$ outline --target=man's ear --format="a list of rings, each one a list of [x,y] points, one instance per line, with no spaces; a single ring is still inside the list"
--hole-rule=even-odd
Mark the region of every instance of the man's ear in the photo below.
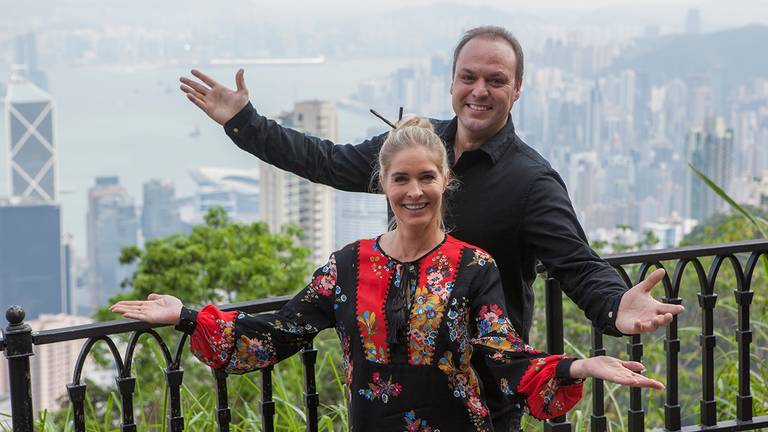
[[[449,94],[453,95],[453,89],[454,81],[452,80],[449,87]]]

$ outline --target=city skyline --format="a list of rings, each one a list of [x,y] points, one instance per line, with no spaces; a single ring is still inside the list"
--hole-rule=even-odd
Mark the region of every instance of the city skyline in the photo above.
[[[153,20],[140,21],[141,11],[130,7],[125,15],[94,7],[78,21],[67,21],[70,11],[19,20],[0,34],[0,95],[10,89],[9,72],[18,61],[27,62],[29,76],[42,77],[56,103],[57,155],[60,167],[59,192],[64,231],[75,254],[83,258],[89,242],[86,225],[87,192],[97,178],[120,176],[122,208],[132,209],[136,234],[143,219],[146,239],[158,236],[149,225],[182,218],[173,201],[205,196],[189,174],[211,166],[243,171],[259,168],[258,161],[236,149],[218,126],[192,107],[178,90],[177,78],[195,66],[230,84],[239,60],[281,56],[320,59],[317,64],[246,64],[246,77],[255,107],[274,119],[305,100],[325,101],[338,112],[336,142],[357,142],[380,131],[381,122],[366,112],[373,107],[392,118],[400,105],[410,112],[440,118],[450,117],[450,50],[463,29],[483,20],[506,25],[520,35],[526,55],[526,70],[521,98],[511,112],[517,132],[559,170],[568,188],[581,221],[592,239],[606,239],[616,225],[631,226],[638,235],[648,228],[663,234],[669,247],[691,228],[690,217],[702,219],[721,209],[695,181],[685,163],[697,157],[701,168],[728,187],[732,183],[751,192],[741,194],[752,203],[761,200],[762,182],[739,178],[731,182],[728,172],[760,177],[768,167],[768,157],[760,149],[768,145],[768,68],[747,49],[720,49],[713,57],[702,46],[741,47],[744,40],[765,35],[768,27],[746,25],[763,20],[759,7],[749,19],[733,23],[713,12],[716,2],[675,2],[664,19],[637,22],[623,29],[598,25],[613,10],[619,23],[637,6],[600,2],[578,7],[578,15],[590,17],[579,25],[568,24],[561,12],[545,10],[563,6],[556,2],[542,2],[538,15],[526,8],[468,7],[459,3],[391,4],[388,9],[368,13],[367,20],[380,13],[394,29],[378,31],[365,30],[363,21],[341,19],[361,13],[352,7],[337,16],[321,13],[315,22],[303,14],[292,19],[281,12],[261,29],[263,18],[252,5],[216,40],[204,31],[178,29],[174,14],[165,29]],[[378,211],[368,212],[347,197],[335,196],[327,207],[345,205],[347,210],[320,219],[330,232],[321,235],[323,247],[312,247],[315,262],[346,237],[332,234],[344,225],[337,217],[382,218]],[[431,20],[444,20],[452,25],[427,32],[403,30],[420,12],[435,11]],[[227,195],[227,203],[256,198],[216,188],[210,197]],[[706,124],[720,124],[716,138],[707,140]],[[347,36],[321,30],[336,21]],[[118,244],[112,244],[105,260],[115,262]],[[151,194],[146,185],[149,179],[162,179]],[[5,176],[0,175],[0,195],[9,189]],[[218,10],[213,18],[226,23],[228,16]],[[91,3],[83,1],[70,4],[75,11]],[[109,276],[112,292],[121,278]],[[691,203],[700,203],[704,212],[691,211]],[[690,147],[698,130],[701,145]],[[8,125],[1,125],[2,137],[8,136]],[[128,236],[129,241],[141,243],[141,236]],[[349,4],[335,1],[329,10]],[[7,161],[0,161],[0,170],[7,170]],[[199,13],[189,8],[178,15]],[[668,57],[685,59],[677,64]]]

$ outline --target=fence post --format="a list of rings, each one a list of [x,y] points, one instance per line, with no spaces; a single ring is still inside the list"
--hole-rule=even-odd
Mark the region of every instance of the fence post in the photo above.
[[[11,306],[6,313],[6,318],[9,323],[4,332],[6,346],[5,355],[8,360],[8,366],[10,382],[12,423],[14,432],[33,432],[33,411],[31,386],[30,362],[29,357],[33,355],[32,342],[32,329],[28,324],[24,323],[25,313],[21,306]]]
[[[543,271],[538,271],[545,279],[545,305],[546,327],[547,351],[551,354],[563,354],[564,350],[563,319],[562,293],[559,282]],[[569,432],[572,430],[571,425],[567,420],[565,416],[559,416],[543,423],[543,432]]]

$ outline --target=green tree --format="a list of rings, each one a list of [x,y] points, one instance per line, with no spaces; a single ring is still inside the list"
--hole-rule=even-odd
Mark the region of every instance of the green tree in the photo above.
[[[305,285],[310,268],[306,259],[309,251],[297,243],[301,230],[289,224],[278,233],[271,232],[265,223],[244,224],[230,221],[222,208],[213,208],[205,216],[205,224],[194,227],[191,233],[186,235],[176,235],[148,241],[143,250],[136,246],[126,246],[122,251],[119,262],[124,265],[137,264],[136,272],[121,285],[127,290],[112,300],[145,298],[153,292],[175,295],[187,303],[195,305],[249,300],[293,293]]]

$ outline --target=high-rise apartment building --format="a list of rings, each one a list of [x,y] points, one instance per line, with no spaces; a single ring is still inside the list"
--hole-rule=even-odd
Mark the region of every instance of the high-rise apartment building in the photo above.
[[[52,202],[56,200],[57,190],[57,159],[56,155],[54,113],[55,107],[53,98],[16,71],[12,76],[8,85],[5,101],[5,111],[8,134],[7,158],[8,162],[8,178],[12,196],[16,196]]]
[[[386,198],[383,194],[373,194],[336,191],[335,240],[335,248],[339,249],[352,242],[364,238],[371,238],[386,231],[388,223],[387,205]]]
[[[686,153],[688,162],[728,193],[733,176],[734,146],[734,137],[733,130],[726,127],[722,118],[715,120],[710,118],[703,130],[691,130],[686,143]],[[716,212],[725,208],[724,201],[690,170],[687,177],[686,186],[686,216],[701,221],[707,219]]]
[[[303,229],[302,244],[310,249],[310,260],[312,264],[320,264],[326,261],[329,254],[334,250],[335,242],[334,230],[335,226],[335,192],[327,186],[317,184],[263,163],[260,170],[261,217],[275,230],[288,223],[294,223]],[[335,141],[337,137],[337,118],[335,106],[331,102],[321,101],[298,102],[292,111],[281,115],[279,119],[283,125],[318,137]]]
[[[175,199],[175,189],[173,183],[167,180],[153,179],[143,184],[143,201],[141,222],[144,241],[164,237],[180,232],[181,227],[180,225],[179,214]]]
[[[87,233],[87,253],[89,268],[88,287],[93,308],[105,305],[110,297],[118,293],[121,281],[130,275],[132,269],[121,265],[118,260],[123,247],[137,244],[138,222],[134,201],[125,188],[119,184],[118,176],[97,177],[95,185],[88,190]]]
[[[27,318],[33,319],[44,313],[55,314],[63,312],[71,300],[66,291],[64,271],[64,261],[62,257],[60,211],[59,205],[28,198],[13,197],[0,200],[0,311],[5,312],[10,305],[19,304],[25,309]]]

